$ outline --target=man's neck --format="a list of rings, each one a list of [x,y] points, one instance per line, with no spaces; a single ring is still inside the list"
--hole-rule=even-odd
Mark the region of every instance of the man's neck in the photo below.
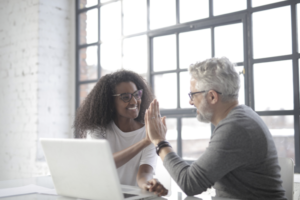
[[[232,109],[238,105],[238,100],[234,100],[236,101],[232,101],[227,103],[220,102],[220,104],[215,108],[216,112],[215,112],[212,120],[212,124],[215,126],[217,126],[221,120],[222,120],[227,117],[227,116]]]

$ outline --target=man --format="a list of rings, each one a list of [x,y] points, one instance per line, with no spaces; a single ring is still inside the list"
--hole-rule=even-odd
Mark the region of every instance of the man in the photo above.
[[[202,122],[211,122],[215,127],[209,142],[209,146],[201,157],[190,165],[181,159],[173,150],[165,138],[167,130],[164,116],[160,121],[159,114],[159,106],[157,100],[154,100],[147,111],[145,117],[146,129],[151,141],[157,148],[157,152],[163,161],[164,165],[172,177],[184,192],[189,196],[199,194],[213,186],[218,197],[222,197],[244,199],[264,199],[281,200],[285,199],[282,183],[280,176],[280,169],[276,149],[271,135],[267,127],[258,115],[250,108],[244,105],[238,105],[239,77],[232,63],[226,58],[212,58],[193,65],[188,69],[191,75],[190,86],[190,104],[197,108],[197,119]]]

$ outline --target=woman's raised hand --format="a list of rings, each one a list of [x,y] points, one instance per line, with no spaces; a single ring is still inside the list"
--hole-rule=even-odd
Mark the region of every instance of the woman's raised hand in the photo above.
[[[166,123],[165,121],[166,117],[160,117],[159,108],[159,104],[157,100],[155,98],[151,103],[145,114],[145,120],[146,132],[150,139],[153,144],[156,145],[161,141],[164,141],[165,139],[167,130]]]

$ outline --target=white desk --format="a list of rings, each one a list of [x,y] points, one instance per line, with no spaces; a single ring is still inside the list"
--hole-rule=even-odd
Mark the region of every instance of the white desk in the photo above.
[[[28,185],[32,184],[48,188],[54,188],[54,186],[52,180],[50,176],[46,176],[42,177],[39,177],[26,179],[16,180],[12,180],[0,181],[0,189],[7,188],[19,187]],[[30,194],[26,195],[23,195],[15,196],[0,198],[0,200],[74,200],[75,198],[66,197],[53,195],[35,194]],[[199,199],[206,200],[231,200],[233,199],[218,198],[202,195],[198,195],[195,197],[188,197],[184,198],[182,192],[172,191],[172,195],[169,197],[165,197],[161,198],[161,197],[153,199],[154,200],[167,200],[165,199],[172,200],[201,200]]]

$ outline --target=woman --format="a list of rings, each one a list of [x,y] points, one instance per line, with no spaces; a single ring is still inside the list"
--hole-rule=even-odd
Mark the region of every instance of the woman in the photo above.
[[[155,179],[152,178],[156,163],[157,158],[154,145],[150,141],[146,133],[144,123],[144,118],[145,112],[153,99],[153,95],[143,78],[139,75],[130,71],[122,70],[114,73],[105,75],[97,83],[78,110],[76,116],[74,124],[75,130],[75,136],[83,138],[107,139],[110,143],[121,184],[128,185],[137,185],[142,188],[155,192],[158,196],[166,195],[168,191]]]

